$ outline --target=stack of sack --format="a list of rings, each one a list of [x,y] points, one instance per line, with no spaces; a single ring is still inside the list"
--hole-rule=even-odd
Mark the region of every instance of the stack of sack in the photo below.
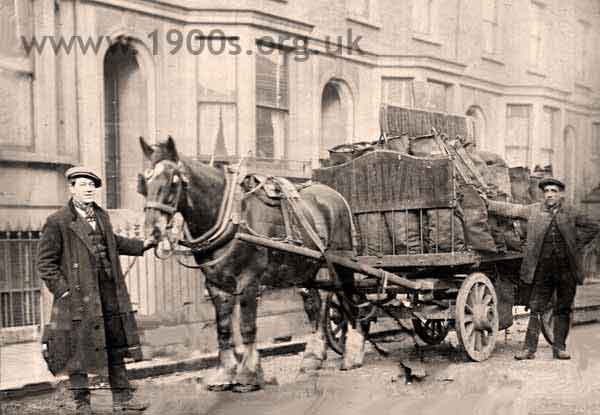
[[[422,214],[416,211],[376,213],[359,215],[357,224],[362,234],[362,255],[390,255],[460,251],[468,249],[484,253],[494,253],[510,251],[522,251],[526,238],[526,227],[524,221],[494,215],[489,213],[481,194],[486,193],[491,200],[528,204],[542,199],[536,185],[541,177],[531,175],[528,168],[522,167],[509,168],[506,162],[497,154],[486,151],[475,151],[471,143],[464,144],[458,140],[440,142],[440,136],[430,135],[410,138],[406,134],[384,140],[339,145],[330,150],[329,165],[343,164],[376,149],[384,149],[419,157],[429,158],[446,155],[448,151],[455,156],[455,162],[461,164],[468,177],[457,175],[457,209],[425,209]]]

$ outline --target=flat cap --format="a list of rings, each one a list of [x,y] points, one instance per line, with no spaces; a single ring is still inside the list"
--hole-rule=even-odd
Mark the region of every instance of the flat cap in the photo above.
[[[95,183],[95,187],[100,187],[102,184],[101,178],[91,169],[86,167],[80,166],[77,166],[70,168],[66,171],[65,176],[68,181],[80,177],[84,177],[90,179]]]
[[[538,187],[543,190],[546,186],[550,185],[554,185],[558,187],[562,190],[566,189],[565,188],[565,184],[560,180],[556,178],[551,177],[547,177],[542,179],[541,179],[539,183],[538,182]]]

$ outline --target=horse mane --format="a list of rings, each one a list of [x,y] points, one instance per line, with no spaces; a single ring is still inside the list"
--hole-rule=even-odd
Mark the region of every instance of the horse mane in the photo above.
[[[204,182],[217,183],[222,184],[225,180],[225,176],[223,171],[199,161],[186,156],[178,155],[178,159],[184,167],[191,181],[197,183],[200,181]]]

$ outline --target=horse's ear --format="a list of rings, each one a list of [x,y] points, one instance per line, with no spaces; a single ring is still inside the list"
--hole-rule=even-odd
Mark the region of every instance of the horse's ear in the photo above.
[[[153,153],[154,153],[154,149],[148,144],[147,144],[142,136],[140,136],[139,139],[140,143],[143,153],[147,159],[150,159]]]
[[[175,160],[178,160],[178,157],[175,143],[172,137],[172,136],[169,135],[166,142],[166,147],[169,154],[172,155]]]

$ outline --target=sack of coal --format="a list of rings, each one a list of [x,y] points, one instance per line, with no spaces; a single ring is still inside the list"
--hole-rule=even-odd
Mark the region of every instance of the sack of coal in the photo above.
[[[371,143],[367,142],[359,142],[355,143],[348,143],[339,145],[334,147],[329,150],[330,166],[334,166],[348,162],[374,149],[374,147]]]
[[[421,243],[421,232],[426,226],[426,215],[420,215],[418,212],[411,210],[405,211],[363,213],[356,215],[358,228],[360,234],[361,248],[359,252],[363,255],[375,256],[380,255],[394,255],[423,253],[425,250]]]
[[[490,232],[488,221],[488,211],[485,203],[474,185],[470,184],[462,184],[459,188],[459,203],[464,219],[464,230],[466,242],[468,247],[474,250],[495,253],[497,253],[496,244]]]
[[[423,136],[411,138],[409,144],[409,154],[419,157],[428,157],[445,154],[445,153],[438,143],[435,135],[426,135],[428,136]]]
[[[394,151],[407,154],[409,153],[410,140],[408,135],[405,134],[400,136],[387,139],[383,144],[383,148]]]
[[[425,242],[426,248],[428,253],[447,252],[465,251],[466,247],[464,234],[463,221],[457,214],[455,210],[446,208],[438,209],[427,209],[427,231],[425,234]]]

